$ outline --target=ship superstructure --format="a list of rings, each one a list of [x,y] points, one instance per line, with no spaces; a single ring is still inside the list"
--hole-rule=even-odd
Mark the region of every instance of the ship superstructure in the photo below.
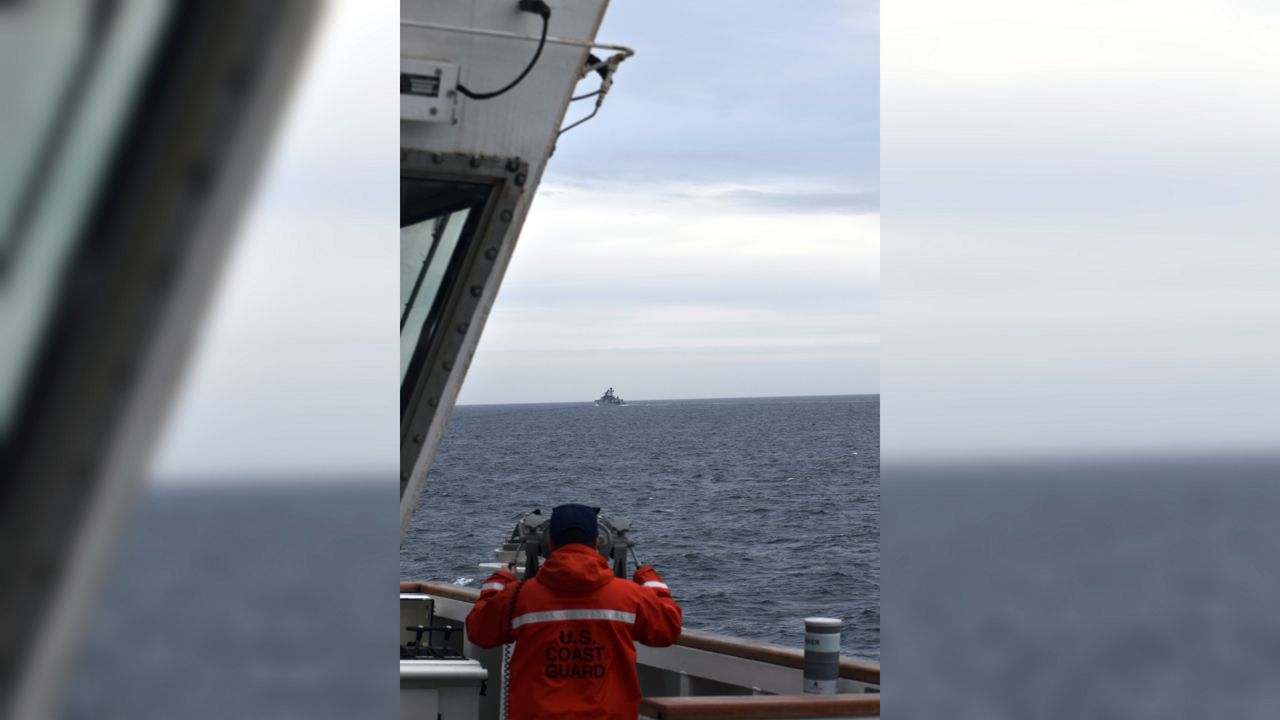
[[[594,402],[595,405],[613,406],[626,404],[625,400],[615,394],[614,388],[610,387],[606,391],[601,397]]]

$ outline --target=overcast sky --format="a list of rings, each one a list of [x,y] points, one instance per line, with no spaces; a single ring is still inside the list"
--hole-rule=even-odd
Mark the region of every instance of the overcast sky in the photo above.
[[[1276,281],[1280,274],[1275,188],[1280,187],[1280,94],[1260,89],[1280,85],[1280,4],[1255,0],[1133,0],[1121,3],[1034,3],[988,0],[972,5],[942,0],[915,0],[886,7],[883,182],[893,231],[886,245],[884,321],[894,340],[886,345],[882,457],[942,459],[1014,455],[1173,454],[1263,449],[1274,454],[1280,422],[1280,339]]]
[[[616,2],[611,5],[598,39],[635,48],[638,54],[624,64],[599,116],[565,135],[551,160],[459,401],[466,403],[590,400],[611,385],[627,399],[771,396],[878,392],[879,345],[878,18],[876,2],[811,2],[804,13],[780,12],[777,3]],[[573,107],[570,118],[590,110]]]
[[[879,370],[878,14],[875,2],[808,2],[805,13],[781,12],[776,2],[613,2],[598,39],[634,47],[598,117],[564,136],[547,170],[462,393],[461,403],[587,401],[612,385],[627,399],[799,395],[878,392]],[[398,100],[368,78],[379,71],[389,76],[398,57],[386,50],[398,43],[397,3],[334,2],[238,242],[159,454],[158,473],[167,476],[394,471],[398,445],[398,340],[389,319],[397,299],[398,251],[391,219],[398,211],[397,179],[385,162],[398,148]]]

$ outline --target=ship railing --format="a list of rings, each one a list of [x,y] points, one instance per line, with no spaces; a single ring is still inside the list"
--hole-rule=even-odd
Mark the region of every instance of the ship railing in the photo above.
[[[847,656],[840,659],[837,695],[806,695],[799,692],[802,682],[803,650],[692,630],[685,630],[676,644],[665,649],[637,645],[638,673],[644,698],[641,717],[663,720],[730,718],[790,718],[879,717],[880,664]],[[474,588],[428,582],[401,582],[400,593],[431,596],[436,619],[461,626],[480,593]],[[482,649],[472,645],[458,632],[459,649],[488,668],[492,677],[501,677],[501,649]]]
[[[880,714],[880,699],[878,694],[870,695],[773,695],[730,697],[647,697],[641,700],[640,720],[726,720],[730,719],[779,720],[785,718],[878,718]]]

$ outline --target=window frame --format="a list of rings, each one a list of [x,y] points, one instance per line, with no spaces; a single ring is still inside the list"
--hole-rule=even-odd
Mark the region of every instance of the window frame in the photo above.
[[[401,386],[401,504],[416,502],[417,497],[406,497],[413,471],[425,457],[433,456],[469,362],[474,343],[466,344],[486,297],[493,297],[489,287],[500,283],[502,272],[494,272],[506,244],[514,241],[517,211],[528,176],[528,163],[520,159],[401,149],[401,178],[488,186],[487,199],[467,219],[470,236],[459,240],[467,246],[456,249],[437,297],[431,314],[438,319],[433,333],[422,332]],[[402,226],[431,217],[429,213],[405,207],[402,193]]]
[[[417,339],[408,364],[401,374],[401,408],[403,413],[407,399],[406,395],[407,379],[420,371],[436,331],[441,327],[439,321],[443,313],[445,302],[452,292],[452,286],[458,279],[463,259],[476,239],[476,235],[485,206],[489,203],[492,193],[492,186],[474,186],[470,203],[460,201],[439,205],[434,212],[421,212],[406,216],[402,209],[401,230],[460,212],[468,211],[446,265],[438,288],[430,302],[422,326],[415,331]],[[400,308],[400,323],[401,341],[404,342],[405,324],[417,304],[426,300],[415,291],[410,294],[409,306]],[[430,269],[434,248],[423,263],[419,277]],[[407,179],[416,179],[401,177],[402,183]]]

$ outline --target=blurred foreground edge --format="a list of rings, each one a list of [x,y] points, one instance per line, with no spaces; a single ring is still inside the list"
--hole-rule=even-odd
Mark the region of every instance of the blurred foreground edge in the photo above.
[[[93,189],[67,248],[66,262],[51,282],[49,311],[35,336],[30,363],[20,378],[7,433],[0,433],[0,710],[4,717],[43,718],[54,714],[61,683],[95,588],[139,486],[148,453],[208,301],[237,218],[258,170],[321,5],[309,0],[226,0],[167,4],[116,134],[112,135],[102,173],[87,179]],[[17,264],[45,238],[20,225],[10,244]],[[39,188],[27,189],[26,205],[40,204],[48,173],[73,172],[54,163],[26,176]],[[128,2],[100,2],[91,10],[95,21],[109,23],[130,9]],[[57,148],[61,132],[85,119],[57,117],[50,127],[50,147]],[[96,81],[94,63],[82,63],[73,84],[83,89]],[[31,6],[19,3],[0,8],[0,24]],[[64,102],[59,106],[63,114],[83,109]],[[0,276],[0,289],[14,280]]]

